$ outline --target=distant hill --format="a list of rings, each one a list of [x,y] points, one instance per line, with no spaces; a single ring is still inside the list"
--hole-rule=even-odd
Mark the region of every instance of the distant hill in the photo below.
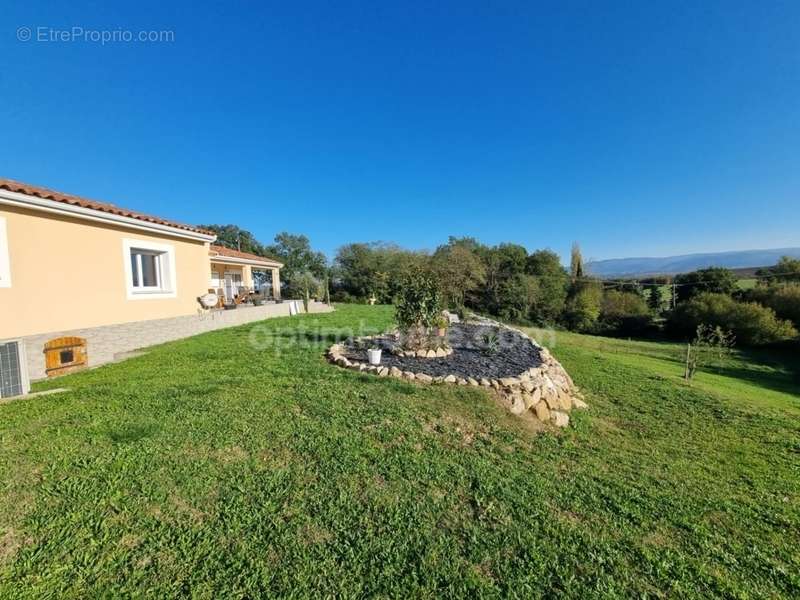
[[[800,248],[783,248],[781,249],[738,251],[715,253],[695,254],[658,258],[627,258],[603,260],[590,262],[586,265],[588,272],[599,277],[624,277],[656,275],[669,275],[690,272],[698,269],[710,267],[723,267],[733,269],[743,269],[767,266],[776,264],[782,256],[789,256],[800,259]]]

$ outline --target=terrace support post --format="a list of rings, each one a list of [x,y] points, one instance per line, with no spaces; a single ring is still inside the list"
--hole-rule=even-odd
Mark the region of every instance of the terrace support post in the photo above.
[[[280,282],[279,269],[275,268],[271,269],[272,282],[272,286],[273,296],[275,300],[280,300],[281,296],[281,287]]]

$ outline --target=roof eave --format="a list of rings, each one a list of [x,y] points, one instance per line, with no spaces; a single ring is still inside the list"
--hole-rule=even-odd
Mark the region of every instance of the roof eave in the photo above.
[[[215,255],[210,255],[210,260],[218,263],[240,265],[247,265],[271,268],[283,268],[284,264],[276,261],[246,259],[242,258],[230,257],[219,254]]]
[[[40,198],[36,196],[0,189],[0,204],[15,206],[97,222],[125,227],[180,238],[211,243],[217,239],[215,234],[208,234],[172,226],[124,216],[47,199]]]

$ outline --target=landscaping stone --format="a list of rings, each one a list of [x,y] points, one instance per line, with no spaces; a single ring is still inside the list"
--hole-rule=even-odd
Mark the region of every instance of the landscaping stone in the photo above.
[[[542,392],[541,388],[535,388],[531,393],[533,397],[533,404],[535,405],[539,403],[540,401],[542,396]]]
[[[569,423],[569,410],[588,407],[570,377],[546,349],[541,347],[521,331],[486,319],[475,322],[453,324],[448,333],[448,346],[417,351],[398,348],[400,336],[395,333],[370,336],[331,346],[327,353],[328,358],[337,365],[383,377],[403,378],[425,384],[442,383],[491,388],[508,410],[517,416],[529,411],[541,421],[559,427],[567,427]],[[494,329],[500,340],[500,352],[491,355],[484,352],[482,338],[489,329]],[[368,365],[365,347],[376,347],[384,350],[381,366]]]
[[[536,401],[533,394],[528,392],[524,392],[522,396],[524,404],[526,409],[530,409],[536,405]]]
[[[573,402],[571,397],[566,393],[560,391],[558,398],[561,410],[570,411],[572,408]]]
[[[567,413],[559,411],[551,411],[551,421],[555,426],[560,427],[567,427],[569,424],[569,416]]]
[[[550,412],[548,407],[544,401],[540,401],[535,407],[534,410],[537,418],[541,421],[546,423],[550,421]]]
[[[515,394],[510,397],[510,407],[509,409],[512,414],[519,415],[525,412],[526,408],[523,400],[521,394]]]

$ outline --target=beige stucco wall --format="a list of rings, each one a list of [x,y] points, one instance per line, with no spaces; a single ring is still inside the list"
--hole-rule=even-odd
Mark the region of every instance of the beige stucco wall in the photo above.
[[[207,291],[209,283],[209,260],[207,243],[139,231],[14,207],[0,205],[0,215],[6,219],[12,284],[10,288],[0,288],[0,340],[42,333],[196,314],[199,308],[197,297]],[[173,245],[175,253],[175,298],[128,299],[123,242],[124,238]]]
[[[234,265],[217,262],[212,258],[209,274],[210,278],[210,271],[216,271],[219,275],[220,279],[224,279],[225,272],[238,273],[242,275],[242,285],[246,287],[253,287],[251,266],[247,265]]]

